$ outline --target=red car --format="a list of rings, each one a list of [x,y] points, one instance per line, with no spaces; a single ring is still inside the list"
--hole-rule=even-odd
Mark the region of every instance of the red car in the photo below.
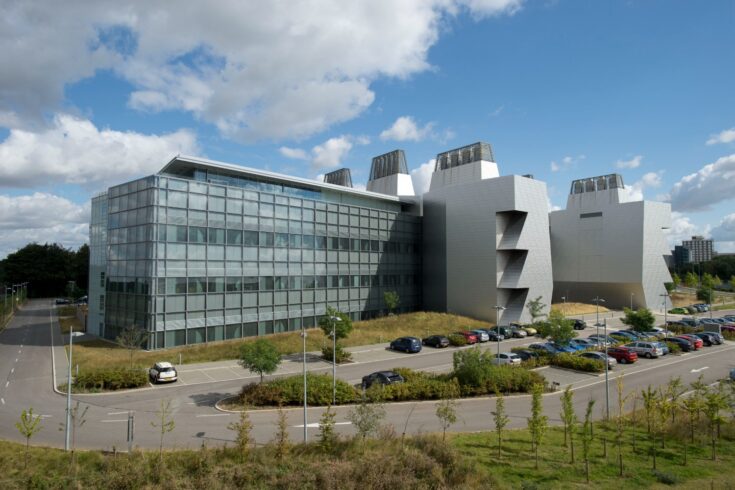
[[[471,332],[467,331],[459,331],[454,333],[457,335],[462,335],[466,340],[468,345],[469,344],[476,344],[479,340],[477,337],[477,335]]]
[[[692,335],[687,334],[683,334],[676,337],[682,338],[687,340],[691,343],[693,344],[694,350],[698,350],[702,348],[703,346],[703,341],[699,337]]]
[[[609,356],[614,358],[617,362],[622,364],[633,363],[637,361],[638,357],[637,353],[625,347],[614,347],[606,349]]]

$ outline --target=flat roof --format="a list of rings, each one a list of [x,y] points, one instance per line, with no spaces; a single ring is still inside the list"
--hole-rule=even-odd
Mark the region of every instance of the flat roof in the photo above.
[[[336,185],[303,178],[256,169],[202,158],[184,155],[178,155],[166,164],[158,173],[170,172],[175,175],[174,169],[182,165],[198,168],[206,168],[229,172],[239,176],[253,176],[279,183],[288,184],[293,184],[317,190],[328,190],[348,194],[394,202],[411,202],[411,199],[402,199],[397,196],[393,196]]]

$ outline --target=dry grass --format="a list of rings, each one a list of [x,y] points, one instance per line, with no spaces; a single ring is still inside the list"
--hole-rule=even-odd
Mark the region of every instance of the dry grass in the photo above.
[[[553,304],[551,308],[561,312],[566,316],[570,316],[596,313],[597,309],[596,305],[592,304],[578,303],[566,302],[568,303],[561,303]],[[605,307],[600,305],[599,310],[600,313],[610,311]]]
[[[85,330],[84,326],[79,320],[76,316],[68,316],[66,317],[59,317],[59,322],[61,329],[61,334],[69,334],[71,327],[76,332],[84,332]]]
[[[401,336],[411,336],[424,337],[428,334],[447,334],[462,329],[488,328],[490,323],[456,315],[428,312],[416,312],[354,323],[354,330],[344,342],[345,346],[359,346],[385,342]],[[183,364],[238,359],[241,345],[247,342],[251,342],[256,338],[250,338],[173,348],[152,352],[138,351],[134,353],[133,364],[139,367],[148,367],[158,361],[169,361],[178,364],[180,353]],[[81,368],[100,366],[129,365],[129,351],[113,343],[101,340],[76,343],[74,350],[74,358]],[[266,337],[275,344],[281,353],[285,355],[301,352],[302,342],[299,331],[271,335]],[[328,342],[321,329],[310,329],[307,336],[307,351],[319,351]]]

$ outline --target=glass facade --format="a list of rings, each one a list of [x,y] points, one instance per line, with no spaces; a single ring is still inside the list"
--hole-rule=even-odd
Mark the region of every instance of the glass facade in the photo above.
[[[153,349],[296,330],[316,325],[328,304],[349,314],[355,321],[386,313],[383,292],[396,290],[401,298],[400,311],[410,311],[421,307],[421,223],[413,204],[366,195],[278,182],[268,182],[265,178],[197,168],[181,165],[173,173],[156,175],[110,188],[106,196],[107,217],[105,297],[102,307],[105,338],[115,338],[123,327],[135,324],[151,332],[148,348]]]

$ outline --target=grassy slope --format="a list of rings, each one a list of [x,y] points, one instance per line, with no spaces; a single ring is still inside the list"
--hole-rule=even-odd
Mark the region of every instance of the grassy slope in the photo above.
[[[421,338],[429,334],[446,334],[462,329],[488,327],[490,323],[456,315],[428,312],[417,312],[354,323],[353,333],[343,342],[345,346],[355,346],[385,342],[401,336],[413,335]],[[168,349],[163,351],[149,352],[138,351],[134,355],[134,365],[141,367],[149,367],[153,362],[166,360],[178,363],[180,353],[183,363],[192,363],[233,359],[238,358],[240,346],[255,339],[227,341]],[[81,369],[91,366],[129,365],[129,352],[113,343],[100,340],[76,344],[74,348],[74,362],[79,364]],[[299,331],[271,335],[266,337],[276,344],[283,355],[302,352],[302,342]],[[308,330],[307,343],[307,351],[319,351],[328,340],[320,329]]]
[[[558,310],[567,316],[571,316],[596,313],[597,309],[596,305],[592,304],[578,303],[566,302],[568,303],[559,303],[551,305],[552,310]],[[601,313],[610,311],[605,307],[600,305],[599,312]]]
[[[403,488],[495,488],[506,489],[529,488],[548,489],[593,488],[597,489],[642,488],[667,488],[651,469],[650,444],[643,427],[627,431],[623,448],[624,477],[618,477],[617,448],[612,442],[607,444],[608,458],[603,457],[602,437],[606,433],[597,423],[591,451],[591,485],[586,485],[580,442],[575,440],[576,464],[569,464],[569,451],[564,448],[562,428],[548,429],[541,444],[539,470],[535,469],[528,430],[506,431],[502,455],[498,460],[495,432],[448,434],[448,444],[444,444],[439,436],[426,435],[406,438],[404,444],[389,427],[379,438],[362,443],[353,439],[339,442],[332,451],[325,451],[315,444],[294,446],[284,460],[278,463],[273,446],[260,447],[251,451],[246,463],[241,463],[238,454],[232,448],[171,451],[164,453],[164,468],[159,475],[156,452],[111,455],[94,451],[78,452],[77,482],[79,488],[300,488],[338,489]],[[723,427],[718,461],[711,461],[707,441],[700,440],[688,449],[688,466],[683,466],[683,444],[670,433],[665,449],[658,449],[657,470],[675,479],[679,488],[728,488],[735,480],[735,424],[731,421]],[[0,487],[11,490],[17,488],[61,488],[69,485],[71,478],[68,455],[59,449],[31,448],[28,470],[23,467],[23,445],[0,441]],[[635,453],[631,441],[635,438],[637,442]],[[707,431],[701,430],[697,432],[702,438]],[[611,441],[615,438],[610,432],[606,437]]]

